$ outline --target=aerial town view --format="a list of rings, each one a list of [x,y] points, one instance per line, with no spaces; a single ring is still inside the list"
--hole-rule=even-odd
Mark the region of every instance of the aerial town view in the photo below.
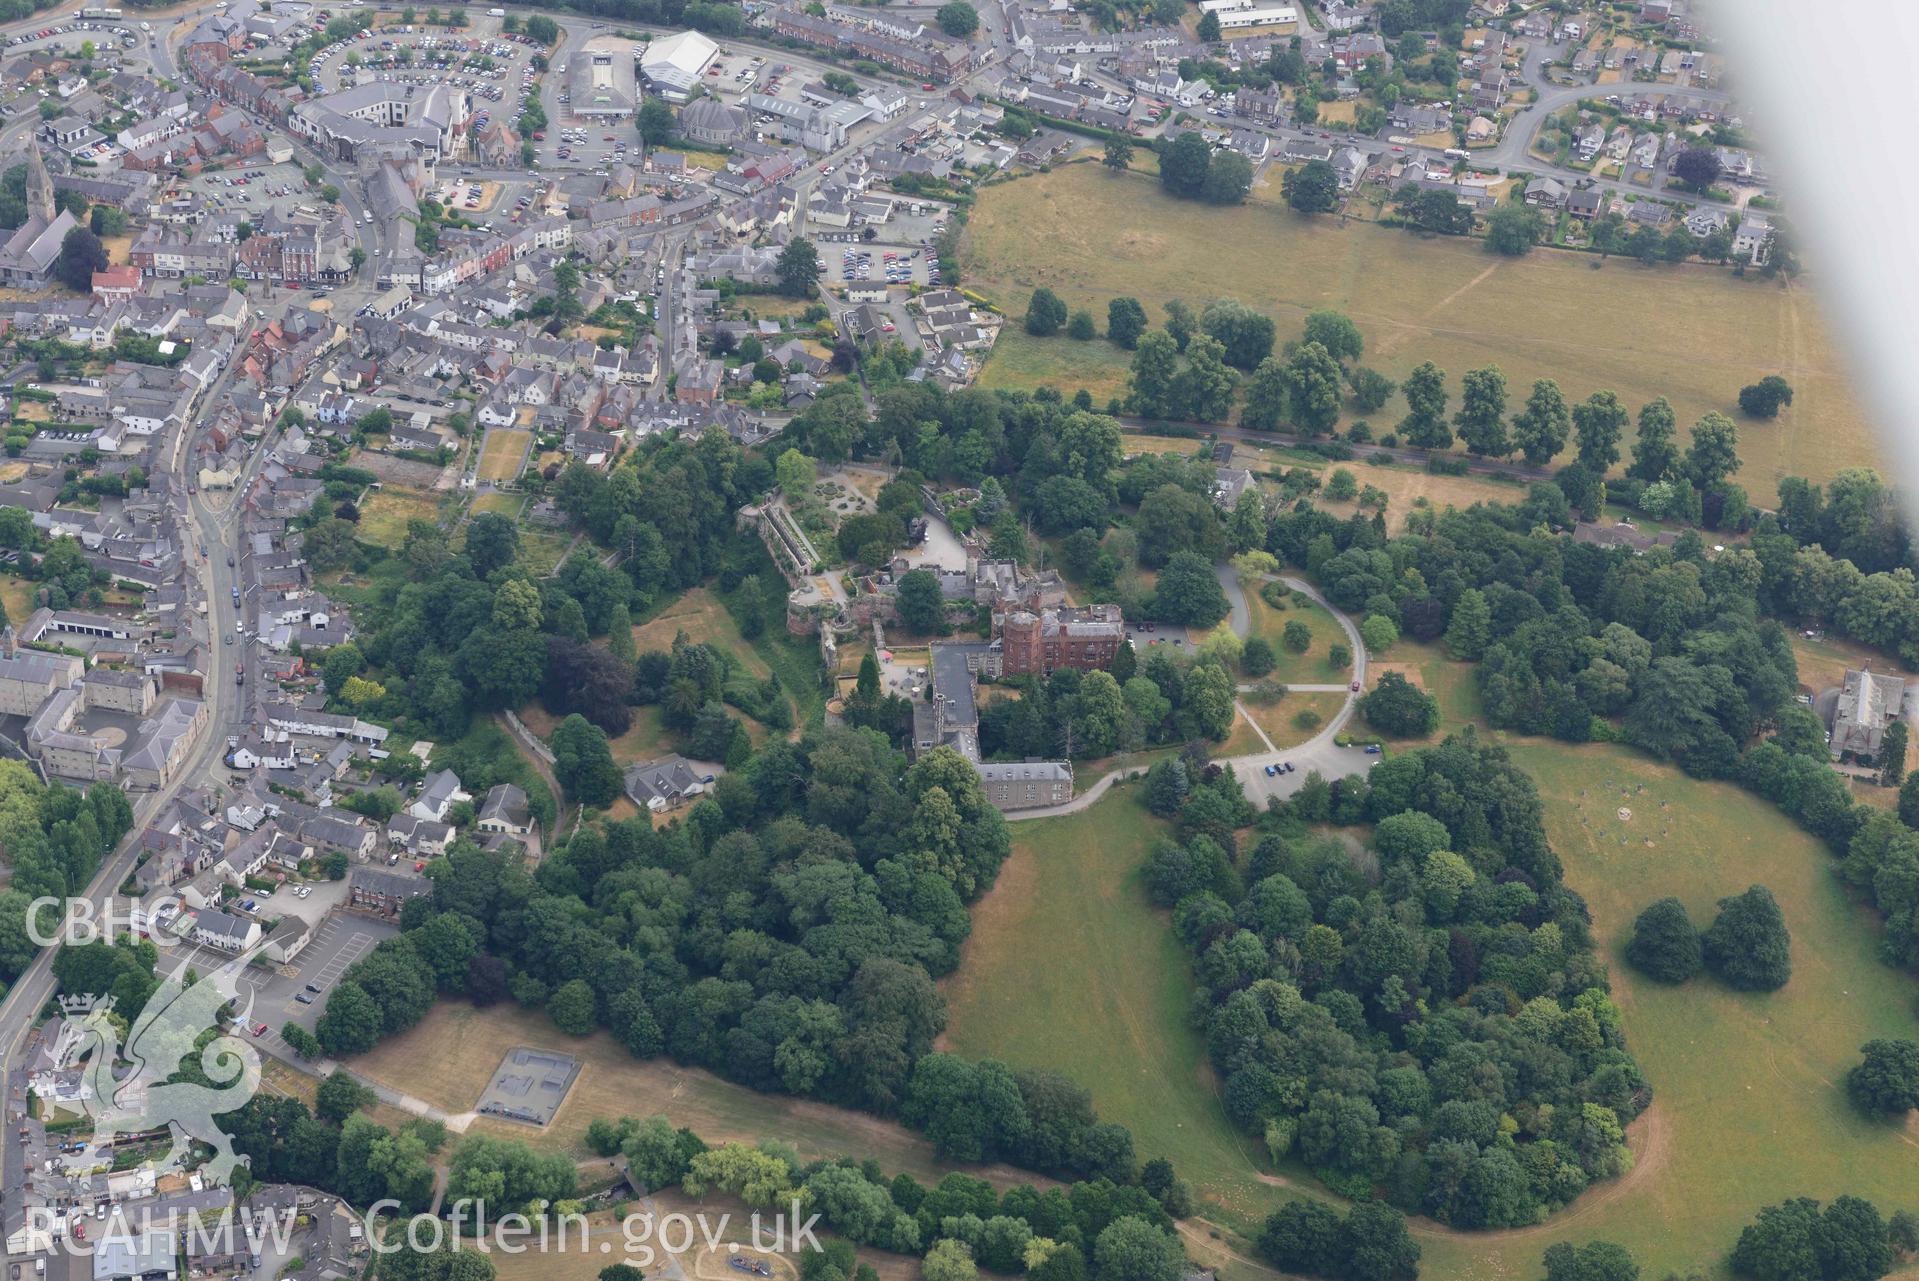
[[[0,1281],[1007,1281],[1860,1281],[1919,1276],[1919,767],[1918,552],[1749,67],[1695,0],[571,0],[544,9],[348,0],[0,1]]]

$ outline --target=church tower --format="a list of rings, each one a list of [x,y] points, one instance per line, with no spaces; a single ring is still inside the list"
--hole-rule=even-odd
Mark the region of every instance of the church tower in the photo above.
[[[44,165],[40,146],[37,139],[32,139],[29,144],[25,193],[28,218],[40,218],[42,225],[50,225],[56,217],[54,192],[51,179]]]

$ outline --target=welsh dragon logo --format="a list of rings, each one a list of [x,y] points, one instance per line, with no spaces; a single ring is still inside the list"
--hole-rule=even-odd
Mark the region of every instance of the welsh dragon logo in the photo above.
[[[119,1136],[167,1131],[172,1143],[163,1157],[143,1163],[158,1173],[182,1171],[191,1166],[191,1142],[211,1147],[214,1155],[199,1168],[208,1183],[231,1186],[236,1167],[248,1159],[234,1154],[229,1137],[212,1118],[239,1108],[256,1093],[262,1076],[258,1050],[224,1028],[245,1026],[252,1009],[251,992],[241,1001],[238,977],[247,962],[244,955],[189,983],[184,965],[164,979],[145,1004],[121,1044],[114,998],[62,997],[63,1008],[80,1033],[64,1040],[61,1067],[74,1067],[85,1057],[82,1105],[94,1123],[94,1145],[102,1148]],[[235,1011],[230,1022],[222,1017],[230,1005]]]

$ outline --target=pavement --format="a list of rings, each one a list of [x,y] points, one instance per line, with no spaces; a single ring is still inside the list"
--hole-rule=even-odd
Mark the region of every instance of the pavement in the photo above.
[[[1365,753],[1363,746],[1342,746],[1336,741],[1354,716],[1360,695],[1348,686],[1293,686],[1303,692],[1343,692],[1346,697],[1340,709],[1310,741],[1280,750],[1251,717],[1247,718],[1265,745],[1266,751],[1215,759],[1238,774],[1248,800],[1262,810],[1269,799],[1287,799],[1303,786],[1309,773],[1316,772],[1328,780],[1363,772],[1384,757]],[[1058,805],[1017,811],[1006,815],[1009,822],[1078,814],[1098,802],[1115,783],[1144,775],[1145,766],[1118,769],[1104,776],[1070,801]],[[1276,581],[1313,599],[1339,622],[1353,656],[1353,681],[1365,689],[1368,653],[1357,627],[1347,615],[1330,604],[1314,586],[1297,577],[1265,575],[1261,581]],[[1232,607],[1231,618],[1235,633],[1243,638],[1250,632],[1250,613],[1242,585],[1228,566],[1219,566],[1221,584]],[[1290,762],[1294,770],[1269,777],[1265,767]],[[1236,703],[1236,711],[1243,716],[1244,708]]]

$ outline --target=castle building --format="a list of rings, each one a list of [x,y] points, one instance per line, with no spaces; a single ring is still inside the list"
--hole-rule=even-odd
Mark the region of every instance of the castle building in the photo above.
[[[1035,674],[1045,676],[1062,667],[1085,671],[1109,669],[1124,638],[1123,618],[1117,605],[1095,605],[1083,608],[1063,607],[1037,610],[1020,609],[993,614],[993,636],[999,647],[998,668],[1001,675]]]

